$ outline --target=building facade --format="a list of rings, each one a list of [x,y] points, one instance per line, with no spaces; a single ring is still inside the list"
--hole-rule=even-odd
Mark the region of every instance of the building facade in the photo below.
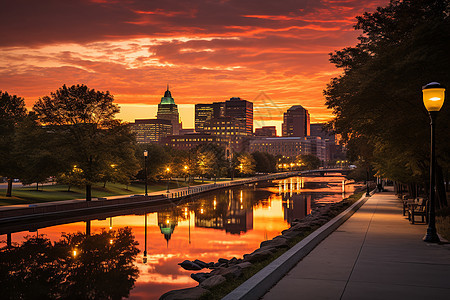
[[[203,133],[189,133],[191,134],[180,135],[176,135],[168,136],[162,139],[162,143],[167,146],[177,149],[184,150],[188,150],[196,147],[203,144],[207,144],[211,143],[222,147],[227,148],[229,143],[229,139],[227,137],[219,136]]]
[[[260,128],[256,128],[254,134],[256,136],[277,137],[276,128],[276,126],[264,126]]]
[[[300,105],[297,105],[290,108],[285,112],[283,116],[282,131],[282,137],[305,137],[310,135],[310,117],[309,112]]]
[[[162,119],[136,119],[134,123],[129,124],[131,132],[133,132],[135,135],[137,143],[147,143],[160,142],[163,138],[172,134],[172,124],[170,120]]]
[[[171,122],[173,128],[172,130],[172,134],[177,135],[182,127],[179,116],[178,108],[169,90],[169,86],[167,86],[167,90],[165,91],[164,95],[161,99],[161,102],[158,104],[157,119],[161,119],[168,120]]]
[[[250,136],[247,131],[246,124],[241,121],[231,117],[220,117],[218,118],[214,118],[206,122],[204,126],[204,133],[206,133],[220,137],[223,137],[228,139],[232,151],[237,152],[242,152],[243,148],[244,139]]]
[[[233,97],[225,102],[225,117],[230,117],[242,122],[245,126],[247,134],[252,136],[253,132],[253,103],[238,97]]]
[[[195,107],[195,131],[197,132],[201,132],[204,130],[204,126],[205,122],[206,122],[212,119],[212,118],[223,117],[225,116],[225,102],[213,102],[215,103],[207,104],[196,104]]]
[[[270,137],[272,138],[265,137],[255,138],[249,141],[249,153],[258,152],[266,152],[275,156],[282,156],[293,159],[300,155],[312,154],[318,157],[321,161],[325,161],[326,157],[326,153],[325,142],[319,137]]]

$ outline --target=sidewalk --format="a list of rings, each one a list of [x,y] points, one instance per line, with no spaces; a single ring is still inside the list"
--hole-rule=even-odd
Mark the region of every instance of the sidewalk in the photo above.
[[[403,215],[400,202],[392,192],[376,193],[348,220],[314,249],[279,281],[272,289],[264,295],[263,300],[280,299],[432,299],[450,299],[450,244],[429,244],[422,241],[427,226],[422,224],[411,225]]]

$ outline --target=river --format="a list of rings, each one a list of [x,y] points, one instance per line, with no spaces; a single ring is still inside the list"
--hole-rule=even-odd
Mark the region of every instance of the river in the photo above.
[[[96,219],[86,222],[77,222],[42,228],[34,232],[15,232],[10,235],[18,253],[9,255],[2,250],[2,259],[13,271],[8,274],[0,274],[2,282],[19,285],[18,281],[37,289],[55,290],[52,295],[56,298],[72,293],[88,294],[96,298],[121,296],[133,299],[157,299],[164,293],[170,290],[196,286],[198,284],[189,276],[193,271],[185,271],[178,264],[186,259],[218,262],[219,258],[240,258],[258,248],[261,242],[279,235],[293,220],[304,218],[315,206],[340,201],[354,191],[355,185],[347,184],[345,195],[342,188],[343,177],[297,177],[222,190],[203,195],[147,213],[128,215],[115,215],[102,220]],[[51,268],[50,278],[55,282],[50,283],[37,275]],[[82,241],[87,229],[93,239],[88,243]],[[6,245],[6,235],[0,235],[0,245],[3,249]],[[23,277],[27,272],[31,273],[27,282]],[[28,270],[22,270],[25,263],[29,265]],[[102,294],[104,289],[109,289],[109,294]],[[11,287],[10,293],[18,292]],[[35,237],[46,239],[46,243]],[[57,281],[64,281],[63,286]],[[128,231],[122,231],[128,226]]]

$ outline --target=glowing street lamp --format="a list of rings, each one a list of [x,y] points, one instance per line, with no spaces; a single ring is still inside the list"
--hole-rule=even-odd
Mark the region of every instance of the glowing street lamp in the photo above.
[[[440,242],[435,225],[435,190],[436,186],[435,177],[435,166],[436,162],[435,153],[435,125],[438,113],[444,103],[445,93],[445,87],[436,82],[432,82],[422,87],[423,99],[424,104],[429,113],[430,118],[431,134],[430,170],[430,190],[428,227],[427,232],[423,240],[426,242],[435,243]]]
[[[168,166],[166,169],[168,181],[167,179],[167,191],[165,192],[169,193],[170,192],[169,188],[170,178],[169,173],[170,175],[169,171],[170,173],[170,169]]]

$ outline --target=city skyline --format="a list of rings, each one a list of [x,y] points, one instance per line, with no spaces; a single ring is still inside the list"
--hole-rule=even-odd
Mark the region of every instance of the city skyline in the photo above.
[[[352,29],[357,17],[365,11],[374,11],[377,6],[387,4],[387,0],[345,1],[302,1],[279,3],[252,1],[240,2],[230,1],[208,2],[203,1],[151,3],[144,1],[114,1],[93,0],[89,1],[42,1],[38,5],[21,1],[5,3],[4,28],[0,45],[0,53],[4,59],[0,63],[0,86],[3,91],[23,97],[29,108],[39,98],[50,94],[63,85],[84,84],[96,90],[111,92],[122,109],[120,118],[132,122],[144,110],[151,111],[157,105],[166,84],[169,83],[180,108],[192,106],[197,103],[223,101],[232,97],[240,97],[254,102],[256,127],[272,125],[282,120],[282,113],[293,104],[301,104],[311,112],[312,122],[322,122],[331,119],[331,112],[325,108],[322,92],[329,80],[341,72],[328,62],[329,53],[357,43],[356,37],[362,32]],[[190,120],[190,110],[186,108],[182,120]],[[185,127],[194,127],[187,122]]]

